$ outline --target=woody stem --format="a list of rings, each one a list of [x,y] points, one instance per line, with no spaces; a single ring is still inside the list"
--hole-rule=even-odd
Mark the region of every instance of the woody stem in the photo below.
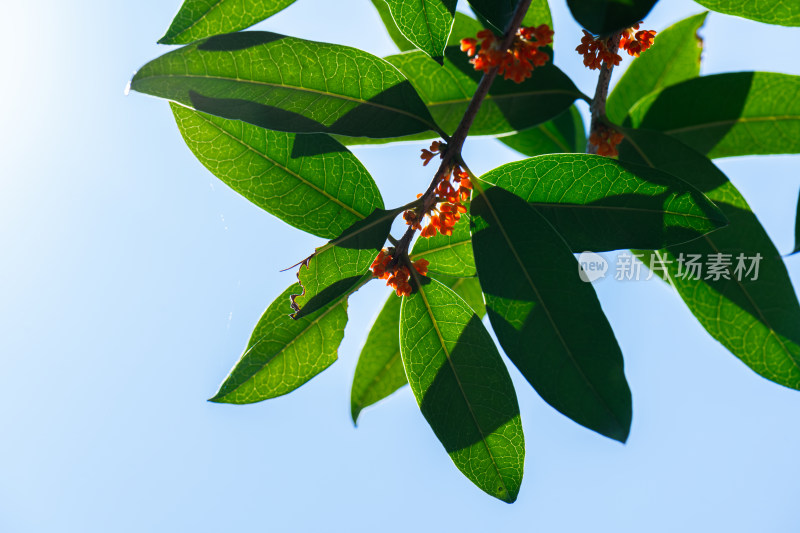
[[[494,67],[483,75],[464,114],[453,135],[448,141],[439,167],[428,188],[422,197],[422,203],[416,212],[417,220],[421,220],[423,216],[431,210],[436,203],[436,189],[440,180],[449,175],[454,164],[461,159],[461,151],[472,124],[497,75],[498,67]],[[506,29],[501,45],[502,50],[508,49],[511,45],[526,13],[532,0],[520,0],[515,12]],[[397,244],[393,264],[397,264],[397,258],[406,254],[416,231],[411,225]]]
[[[594,97],[590,104],[591,117],[590,130],[590,135],[596,132],[600,124],[605,121],[606,113],[606,103],[608,95],[610,82],[612,75],[614,65],[610,63],[604,63],[601,67]],[[615,54],[618,50],[619,42],[619,35],[616,35],[611,38],[613,44],[607,48],[611,54]],[[599,147],[588,142],[586,152],[589,154],[596,154]]]

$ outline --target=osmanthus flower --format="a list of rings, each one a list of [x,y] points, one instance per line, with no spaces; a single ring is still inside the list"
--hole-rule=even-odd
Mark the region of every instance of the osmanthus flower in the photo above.
[[[409,296],[412,291],[412,287],[409,281],[411,276],[409,269],[405,266],[396,266],[392,271],[388,270],[389,265],[394,257],[387,249],[381,250],[371,266],[374,277],[387,280],[387,285],[393,288],[398,296]],[[424,259],[419,259],[411,264],[419,274],[425,276],[427,273],[429,262]]]
[[[636,31],[640,26],[639,22],[632,27],[622,31],[620,37],[619,48],[627,51],[630,56],[638,57],[644,51],[648,49],[653,43],[656,32],[650,30]]]
[[[406,223],[416,230],[421,230],[421,236],[425,238],[432,237],[440,233],[446,236],[452,235],[455,224],[459,221],[462,214],[466,213],[467,209],[462,202],[467,201],[470,197],[472,186],[467,173],[462,170],[459,165],[454,165],[452,169],[440,178],[434,190],[435,202],[430,210],[420,216],[413,210],[404,211],[403,217]],[[422,149],[422,158],[426,164],[438,153],[446,148],[446,144],[436,141],[431,145],[430,150]],[[423,223],[427,220],[427,224],[423,228]]]
[[[597,148],[597,154],[603,156],[611,157],[619,155],[616,146],[624,140],[624,135],[603,123],[598,123],[589,138],[589,143]]]
[[[461,50],[468,54],[475,69],[487,73],[493,68],[498,67],[498,73],[503,75],[504,79],[510,79],[519,84],[530,76],[535,67],[544,66],[549,59],[549,54],[539,49],[551,44],[554,32],[545,23],[537,27],[525,27],[518,30],[509,48],[502,50],[500,39],[490,30],[485,29],[477,33],[477,38],[467,38],[461,40]]]
[[[611,35],[605,38],[595,37],[587,31],[583,30],[584,35],[581,40],[581,44],[575,50],[584,56],[584,65],[593,70],[601,68],[604,64],[609,69],[619,64],[622,57],[614,51],[614,43],[618,42],[618,49],[627,51],[629,55],[637,57],[651,46],[654,40],[656,32],[651,30],[637,31],[641,23],[637,23],[633,26]]]

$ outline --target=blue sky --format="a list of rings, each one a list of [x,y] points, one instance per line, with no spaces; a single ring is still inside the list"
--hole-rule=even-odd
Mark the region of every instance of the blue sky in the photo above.
[[[295,277],[278,271],[306,256],[319,242],[259,210],[218,182],[185,148],[165,102],[122,91],[135,69],[168,49],[155,45],[178,8],[178,1],[105,2],[41,0],[5,5],[4,56],[0,79],[4,126],[0,132],[0,362],[0,532],[272,531],[417,531],[494,529],[628,531],[794,531],[798,524],[800,394],[759,378],[708,336],[664,283],[606,281],[595,285],[626,357],[626,372],[634,397],[634,420],[628,444],[623,446],[575,425],[544,404],[514,369],[526,435],[526,474],[518,501],[510,506],[486,496],[460,475],[426,424],[407,389],[363,413],[357,430],[349,419],[349,385],[360,348],[388,290],[374,283],[351,299],[349,325],[335,365],[292,395],[246,407],[206,403],[237,358],[261,312]],[[704,73],[761,69],[800,74],[796,53],[800,32],[712,14],[705,28]],[[782,253],[791,250],[799,180],[797,155],[719,161],[719,165],[739,187]],[[394,52],[368,0],[301,1],[259,27],[301,37],[352,45],[382,56]],[[379,184],[388,205],[404,204],[427,184],[429,173],[419,165],[417,144],[357,151]],[[558,64],[588,93],[595,80],[571,50],[579,43],[579,30],[559,0],[553,3]],[[482,172],[519,156],[492,140],[472,140],[464,153],[473,170]],[[644,25],[658,30],[703,8],[687,0],[661,1]],[[800,282],[800,256],[786,261],[795,286]]]

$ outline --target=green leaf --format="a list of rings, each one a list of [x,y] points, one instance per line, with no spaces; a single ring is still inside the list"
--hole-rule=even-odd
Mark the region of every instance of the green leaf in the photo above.
[[[586,133],[582,118],[577,108],[573,105],[569,109],[550,121],[509,136],[499,137],[498,140],[520,153],[529,157],[554,153],[584,153],[586,146]]]
[[[800,153],[800,76],[761,72],[737,72],[699,77],[671,86],[640,100],[632,109],[629,116],[634,127],[660,131],[671,135],[690,147],[711,158],[765,154]]]
[[[446,45],[453,26],[456,0],[386,0],[394,20],[401,33],[426,54],[441,63]]]
[[[597,35],[607,35],[632,26],[645,18],[658,0],[567,0],[567,4],[575,20],[590,32]]]
[[[525,129],[547,121],[557,116],[571,106],[575,99],[583,96],[568,77],[554,65],[548,65],[534,70],[532,77],[519,84],[505,80],[496,80],[476,117],[470,130],[471,135],[491,135]],[[400,70],[412,83],[440,127],[449,135],[454,132],[469,104],[480,79],[480,72],[474,70],[466,55],[455,47],[448,47],[443,67],[420,52],[414,52],[390,56],[385,58]]]
[[[410,386],[424,416],[454,462],[466,477],[487,493],[509,503],[515,501],[522,480],[524,457],[524,438],[515,391],[509,375],[491,338],[478,317],[468,305],[452,291],[436,280],[422,280],[429,282],[419,286],[411,296],[403,299],[400,323],[401,356]]]
[[[650,93],[671,85],[699,76],[701,55],[703,42],[698,33],[706,18],[707,13],[702,13],[680,21],[659,33],[652,46],[631,63],[608,97],[606,111],[608,118],[614,122],[621,123],[629,111],[638,100]]]
[[[800,26],[800,4],[795,0],[756,1],[752,0],[695,0],[700,4],[707,8],[718,12],[741,17],[770,24],[789,26]]]
[[[654,260],[654,272],[664,277],[666,271],[689,309],[712,336],[757,373],[777,383],[795,389],[800,389],[800,308],[791,281],[778,251],[742,196],[721,171],[705,157],[674,139],[655,131],[627,131],[625,140],[620,147],[620,157],[656,166],[690,182],[702,190],[720,207],[730,222],[729,226],[691,242],[671,247],[659,253],[663,262],[652,252],[644,252],[643,262],[649,266]],[[705,268],[701,273],[702,280],[691,275],[684,278],[678,277],[678,261],[682,253],[684,261],[700,254],[699,264],[707,263],[710,254],[726,254],[731,265],[723,270],[730,279],[713,275],[707,279],[709,273]],[[754,262],[746,259],[760,255],[758,278],[743,272],[736,274],[739,254],[743,254],[746,269]]]
[[[532,0],[529,8],[525,16],[521,25],[523,27],[538,26],[542,24],[547,24],[552,31],[554,28],[551,13],[549,6],[548,0]]]
[[[514,13],[519,2],[518,0],[469,0],[469,4],[477,15],[486,21],[493,30],[501,34],[504,33]],[[537,26],[541,24],[546,24],[552,28],[552,20],[547,0],[533,0],[522,22],[521,26]]]
[[[603,157],[583,154],[555,154],[540,156],[503,165],[482,176],[481,181],[496,185],[525,199],[555,227],[575,252],[590,251],[604,251],[631,247],[657,249],[669,244],[687,241],[725,225],[726,219],[717,207],[699,191],[685,182],[659,170]]]
[[[351,395],[351,413],[354,424],[363,409],[387,397],[408,383],[400,354],[399,326],[401,299],[391,293],[382,310],[375,320],[360,355],[353,380]],[[438,279],[466,301],[479,317],[483,317],[486,313],[481,290],[477,278],[449,278],[440,276]]]
[[[171,103],[171,107],[180,131],[188,146],[205,167],[226,184],[256,205],[298,229],[329,239],[338,236],[352,224],[366,217],[375,209],[382,209],[384,204],[377,186],[360,161],[341,144],[324,134],[311,134],[301,135],[267,130],[239,121],[229,120],[205,114]]]
[[[214,35],[239,31],[268,18],[292,4],[296,0],[185,0],[179,11],[165,35],[157,42],[161,44],[185,44]]]
[[[283,292],[264,313],[253,332],[244,353],[211,401],[221,403],[248,404],[287,394],[311,379],[336,361],[338,348],[344,336],[344,329],[347,322],[347,301],[344,295],[315,313],[295,321],[289,317],[290,307],[290,295],[298,290],[299,286],[295,284]]]
[[[460,51],[460,41],[465,38],[476,37],[477,33],[484,29],[484,26],[478,21],[464,13],[456,12],[454,22],[453,29],[447,43],[448,47],[458,47]]]
[[[438,235],[428,238],[418,238],[412,250],[411,259],[416,260],[423,258],[429,261],[429,272],[459,277],[471,277],[476,275],[475,263],[473,258],[470,231],[469,216],[465,214],[455,225],[451,236]]]
[[[485,296],[488,314],[497,337],[506,354],[546,402],[574,421],[605,436],[623,442],[628,438],[632,414],[631,395],[624,375],[622,354],[592,286],[579,278],[579,266],[568,245],[548,222],[522,199],[500,188],[492,187],[478,194],[472,205],[474,247],[480,282]]]
[[[400,51],[408,51],[413,50],[417,47],[404,36],[395,23],[386,0],[371,0],[378,13],[385,28],[391,39]]]
[[[326,133],[371,137],[395,137],[437,129],[429,113],[409,82],[393,67],[383,60],[354,48],[299,39],[266,32],[242,32],[211,37],[170,52],[142,67],[132,79],[131,89],[168,99],[207,113],[225,118],[242,120],[267,129],[300,133]]]
[[[377,209],[365,219],[354,224],[336,239],[319,248],[308,258],[301,262],[297,275],[303,292],[292,296],[292,306],[295,311],[293,318],[297,319],[312,313],[353,290],[371,278],[369,268],[384,244],[389,234],[393,220],[403,208],[389,211]]]

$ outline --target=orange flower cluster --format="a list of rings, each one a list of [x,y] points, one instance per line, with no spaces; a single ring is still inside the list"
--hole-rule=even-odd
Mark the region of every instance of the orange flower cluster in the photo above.
[[[581,44],[575,50],[584,56],[584,65],[593,70],[598,69],[605,64],[606,68],[610,68],[619,64],[622,56],[612,51],[613,43],[619,40],[619,49],[626,50],[629,55],[637,57],[652,45],[656,31],[638,31],[640,22],[631,27],[605,38],[595,38],[587,31],[583,30],[584,35],[581,40]]]
[[[461,39],[461,50],[468,54],[475,69],[488,73],[492,68],[498,67],[498,73],[503,75],[504,79],[510,79],[519,84],[530,76],[535,67],[545,65],[549,59],[549,54],[539,49],[551,44],[554,32],[545,23],[537,27],[525,27],[518,30],[509,49],[501,49],[499,40],[491,30],[485,29],[477,33],[477,38]],[[478,40],[480,40],[480,48],[478,51]]]
[[[633,31],[638,30],[640,23],[636,23],[632,28],[625,29],[621,34],[619,48],[626,50],[628,54],[635,57],[639,57],[640,53],[648,49],[653,43],[656,32],[651,30]]]
[[[391,286],[395,291],[398,296],[409,296],[412,291],[412,287],[409,282],[411,275],[409,269],[405,266],[398,266],[392,271],[388,271],[387,268],[393,257],[386,249],[381,250],[371,266],[374,277],[387,280],[387,286]],[[424,259],[420,259],[411,264],[419,274],[425,276],[427,273],[429,262]]]
[[[427,238],[432,237],[439,233],[446,236],[452,235],[455,224],[459,221],[462,214],[466,213],[466,207],[462,202],[467,201],[470,197],[472,185],[467,173],[455,164],[452,173],[452,181],[450,172],[441,177],[435,189],[436,198],[433,207],[419,219],[415,210],[408,210],[404,212],[403,217],[407,224],[417,230],[421,230],[421,236]],[[423,159],[426,159],[426,163],[435,155],[442,143],[434,142],[431,146],[431,151],[423,149]],[[423,228],[422,223],[426,216],[429,220],[428,224]]]
[[[603,156],[611,157],[619,155],[616,146],[621,143],[624,138],[623,134],[613,129],[602,123],[598,123],[595,129],[589,138],[589,143],[597,147],[597,154]]]

